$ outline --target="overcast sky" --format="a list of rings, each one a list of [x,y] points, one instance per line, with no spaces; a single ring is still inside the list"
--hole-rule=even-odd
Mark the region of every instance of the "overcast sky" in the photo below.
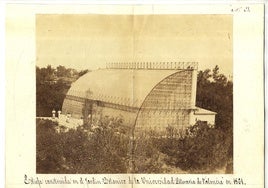
[[[106,62],[147,62],[176,61],[180,62],[185,61],[192,61],[199,62],[199,70],[216,67],[214,65],[219,65],[220,71],[227,75],[232,75],[232,16],[228,15],[141,15],[137,16],[127,15],[37,15],[36,20],[36,48],[37,66],[46,66],[49,64],[53,66],[61,65],[78,69],[95,69],[105,67]]]

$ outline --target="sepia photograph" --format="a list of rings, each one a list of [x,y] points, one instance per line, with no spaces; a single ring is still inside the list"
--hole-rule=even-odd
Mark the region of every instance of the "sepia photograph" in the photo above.
[[[35,19],[36,57],[36,174],[43,174],[208,174],[233,174],[233,16],[222,14],[170,14],[126,15],[104,14],[37,14]]]

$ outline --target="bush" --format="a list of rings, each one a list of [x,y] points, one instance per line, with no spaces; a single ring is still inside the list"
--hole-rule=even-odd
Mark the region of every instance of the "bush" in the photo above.
[[[153,136],[154,138],[154,133],[150,131],[150,135],[141,135],[135,139],[135,141],[133,144],[133,151],[134,167],[133,171],[136,173],[161,173],[162,171],[162,167],[164,163],[161,159],[161,154],[155,146],[153,142],[152,141]]]
[[[108,125],[103,121],[96,129],[88,131],[81,127],[75,130],[70,130],[66,132],[57,132],[55,128],[57,124],[48,120],[37,120],[37,155],[36,159],[37,165],[36,173],[91,173],[126,173],[127,171],[126,159],[129,140],[127,136],[113,131],[112,126],[115,127],[119,126],[117,121],[113,121]]]
[[[63,161],[62,155],[62,149],[61,142],[59,142],[59,137],[54,127],[58,125],[56,123],[49,120],[41,120],[37,119],[36,124],[37,122],[36,133],[36,172],[39,173],[58,173],[61,171],[62,167],[61,165]]]
[[[180,169],[198,173],[199,172],[213,171],[215,169],[224,167],[227,163],[228,159],[228,151],[232,143],[230,141],[221,130],[212,128],[210,128],[206,123],[198,122],[193,126],[188,128],[185,133],[185,136],[178,138],[160,138],[154,140],[156,146],[158,145],[159,150],[164,153],[170,157],[165,161],[170,165],[174,165]]]

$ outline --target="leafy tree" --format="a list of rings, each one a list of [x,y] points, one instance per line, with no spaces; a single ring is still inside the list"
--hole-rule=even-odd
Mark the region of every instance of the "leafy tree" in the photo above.
[[[223,74],[219,74],[219,67],[216,65],[212,72],[208,69],[204,71],[199,71],[198,75],[197,88],[197,96],[196,105],[203,108],[211,110],[217,112],[216,119],[216,127],[223,129],[227,131],[233,127],[233,83],[226,78]]]
[[[60,65],[55,69],[50,65],[49,64],[46,68],[42,68],[36,67],[36,115],[39,116],[51,116],[51,112],[53,109],[57,110],[61,110],[63,102],[67,92],[68,91],[70,87],[72,82],[79,78],[82,75],[88,72],[88,70],[84,70],[79,72],[77,70],[65,67]]]
[[[80,127],[75,130],[56,132],[56,127],[59,131],[59,125],[51,121],[45,120],[37,120],[37,173],[116,173],[126,173],[128,168],[127,163],[127,151],[129,142],[129,138],[126,134],[124,126],[119,118],[115,119],[106,117],[98,124],[88,130]]]
[[[62,67],[61,65],[56,68],[56,73],[57,77],[63,77],[67,75],[68,75],[68,73],[67,69],[63,66]]]

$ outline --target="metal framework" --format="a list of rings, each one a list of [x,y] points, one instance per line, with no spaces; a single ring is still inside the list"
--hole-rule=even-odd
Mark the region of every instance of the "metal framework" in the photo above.
[[[99,110],[103,111],[104,115],[115,115],[124,114],[124,118],[129,122],[131,122],[137,131],[141,129],[150,129],[165,130],[167,126],[176,126],[180,129],[189,126],[190,118],[190,113],[195,109],[196,81],[196,74],[198,66],[198,62],[142,62],[120,63],[113,62],[106,65],[107,69],[98,70],[102,73],[106,73],[109,71],[120,75],[119,82],[126,83],[124,79],[128,74],[121,75],[128,70],[119,70],[121,69],[137,69],[138,74],[150,74],[164,70],[168,71],[170,74],[163,73],[159,74],[162,79],[158,78],[158,81],[151,85],[149,90],[147,90],[146,95],[139,99],[131,100],[131,96],[123,96],[121,92],[113,96],[108,91],[102,92],[98,90],[94,90],[91,83],[88,89],[83,93],[73,88],[68,92],[63,105],[63,113],[68,112],[80,118],[81,115],[87,117],[90,112],[93,116],[94,111]],[[97,81],[93,79],[97,77],[90,77],[93,84],[97,82]],[[100,75],[95,73],[101,81],[103,79]],[[143,100],[140,102],[134,102],[137,100]],[[81,85],[79,87],[85,87],[87,86]],[[139,87],[143,88],[144,86],[140,85]],[[95,105],[88,105],[89,103]]]
[[[169,70],[177,70],[192,69],[197,70],[198,68],[198,63],[196,62],[126,62],[108,62],[110,63],[106,63],[106,68],[109,69],[150,69]]]

